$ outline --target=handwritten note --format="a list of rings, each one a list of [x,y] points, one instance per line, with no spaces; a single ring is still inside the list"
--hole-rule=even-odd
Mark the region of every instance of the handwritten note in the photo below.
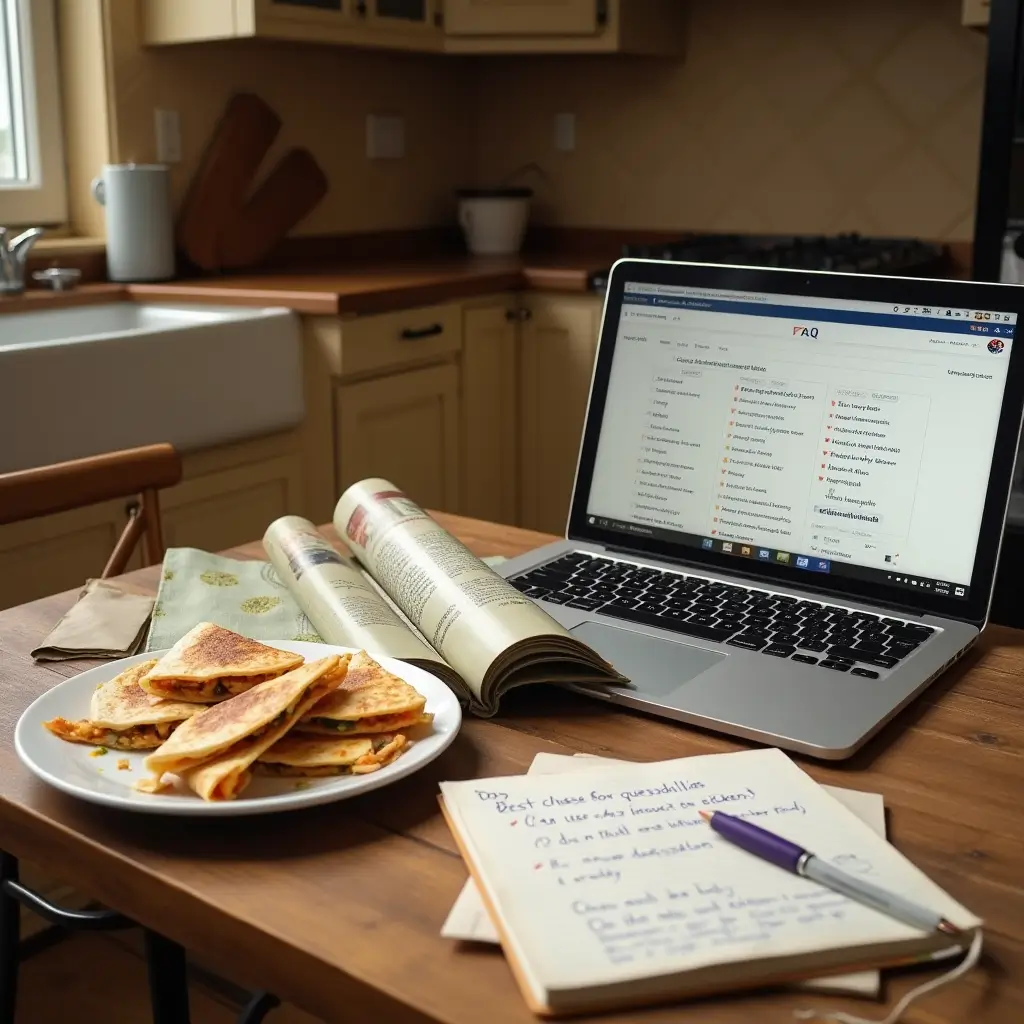
[[[441,928],[442,936],[450,939],[497,944],[500,940],[498,932],[490,918],[475,882],[469,878]],[[869,825],[876,834],[885,836],[884,804],[881,795],[834,787],[823,786],[827,792]],[[527,774],[558,774],[598,770],[609,765],[631,763],[611,759],[579,754],[574,756],[540,753],[534,759]],[[861,971],[852,973],[805,980],[800,987],[826,991],[847,992],[865,996],[876,996],[880,987],[879,971]]]
[[[711,831],[698,812],[716,808],[755,821],[833,862],[930,905],[967,928],[978,922],[777,750],[760,750],[640,765],[622,765],[557,776],[526,776],[442,784],[446,809],[461,838],[508,945],[542,990],[569,989],[722,963],[878,945],[921,936],[916,930],[742,852]]]

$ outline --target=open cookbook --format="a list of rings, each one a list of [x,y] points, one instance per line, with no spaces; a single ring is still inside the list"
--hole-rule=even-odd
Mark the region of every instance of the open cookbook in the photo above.
[[[333,516],[336,532],[355,557],[343,557],[306,519],[288,515],[270,524],[263,542],[272,565],[324,642],[369,650],[422,667],[443,679],[477,715],[494,715],[502,695],[513,687],[533,683],[562,683],[587,688],[629,684],[627,679],[480,560],[392,484],[384,479],[367,479],[351,486],[342,496]]]

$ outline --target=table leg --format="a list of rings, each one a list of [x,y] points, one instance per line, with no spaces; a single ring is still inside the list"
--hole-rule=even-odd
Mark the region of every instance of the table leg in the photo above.
[[[5,882],[18,882],[18,860],[12,855],[0,850],[0,1024],[14,1024],[20,952],[19,948],[20,932],[20,907],[18,901],[8,893]]]
[[[149,977],[153,1024],[190,1024],[189,998],[185,951],[181,946],[147,929],[144,933],[146,955]]]

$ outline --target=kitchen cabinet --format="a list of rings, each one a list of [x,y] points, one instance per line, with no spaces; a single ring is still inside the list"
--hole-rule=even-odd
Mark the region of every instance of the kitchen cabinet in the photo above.
[[[524,299],[520,336],[520,457],[521,471],[520,526],[561,535],[565,528],[588,400],[599,334],[602,303],[597,296],[547,295],[533,294]]]
[[[679,0],[444,0],[445,51],[453,53],[489,53],[592,52],[673,55],[683,52],[686,5]]]
[[[522,303],[513,295],[498,297],[478,306],[467,305],[464,313],[461,370],[462,458],[461,474],[462,484],[461,514],[512,525],[518,521],[519,481],[518,390],[519,312]]]
[[[440,0],[142,0],[141,8],[144,42],[150,45],[165,45],[237,38],[275,39],[338,45],[433,51],[440,51],[444,43],[440,22]]]
[[[989,26],[991,0],[962,0],[962,22],[965,26],[979,28]]]
[[[423,507],[457,512],[460,502],[460,420],[459,371],[456,365],[449,363],[355,382],[335,384],[334,395],[336,486],[338,495],[354,482],[369,477],[383,477],[393,482]]]
[[[260,538],[271,520],[285,514],[308,514],[298,431],[187,454],[183,457],[183,481],[160,495],[165,546],[190,546],[216,551]],[[126,523],[130,497],[0,527],[0,609],[78,587],[100,574]],[[138,550],[128,568],[138,568],[141,564]]]
[[[187,480],[161,494],[164,539],[167,547],[190,547],[215,552],[262,537],[269,523],[286,514],[302,514],[302,478],[301,461],[296,453],[200,476]]]
[[[127,520],[128,501],[120,500],[11,524],[0,527],[0,610],[85,584],[86,579],[100,575]]]

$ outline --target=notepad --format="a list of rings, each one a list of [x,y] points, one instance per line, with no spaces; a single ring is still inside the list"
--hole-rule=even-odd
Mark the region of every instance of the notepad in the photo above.
[[[441,936],[451,939],[499,945],[500,937],[488,913],[475,882],[470,877],[460,893],[441,929]],[[813,990],[845,993],[868,997],[878,996],[880,989],[880,974],[876,969],[807,980],[798,983],[799,987]],[[615,764],[633,763],[586,754],[566,755],[537,753],[527,774],[560,774],[598,769]],[[885,836],[885,816],[883,799],[879,794],[862,792],[836,787],[822,787],[873,829],[878,835]]]
[[[646,764],[617,765],[564,775],[531,775],[441,784],[444,812],[500,935],[503,948],[529,1006],[541,1015],[589,1012],[908,962],[923,958],[950,947],[949,937],[920,931],[747,854],[712,832],[699,816],[700,809],[724,810],[750,819],[838,865],[933,908],[964,930],[968,941],[981,923],[778,750],[755,750]]]

